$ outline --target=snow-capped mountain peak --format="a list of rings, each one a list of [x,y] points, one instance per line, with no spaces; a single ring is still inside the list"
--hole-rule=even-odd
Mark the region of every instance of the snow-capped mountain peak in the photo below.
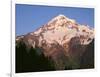
[[[50,21],[49,20],[48,25],[55,24],[57,25],[55,26],[61,26],[67,23],[67,22],[72,23],[76,23],[75,20],[71,19],[70,19],[67,17],[61,14],[59,14],[59,15],[55,17]]]
[[[77,24],[75,20],[71,19],[70,19],[67,17],[61,14],[57,16],[52,19],[46,24],[44,25],[34,32],[28,34],[22,37],[20,35],[17,39],[16,37],[16,41],[19,41],[21,38],[25,43],[26,45],[31,46],[34,48],[37,47],[35,46],[42,47],[45,51],[44,50],[45,55],[50,55],[54,52],[56,52],[52,50],[52,52],[48,51],[51,50],[53,47],[55,50],[54,46],[59,46],[63,48],[63,51],[67,52],[71,52],[68,49],[71,47],[81,45],[88,45],[94,38],[94,30],[93,30],[88,27],[84,25]],[[83,46],[82,48],[84,48],[83,50],[85,49]],[[77,50],[78,49],[74,50],[77,51]]]
[[[80,60],[83,55],[84,57],[83,53],[86,53],[90,54],[91,53],[93,53],[93,49],[92,51],[91,48],[92,46],[93,48],[94,36],[94,30],[91,28],[87,26],[79,24],[74,20],[73,19],[69,19],[69,18],[61,14],[57,16],[50,20],[49,22],[42,26],[40,28],[33,32],[29,33],[25,35],[19,36],[16,37],[16,46],[19,46],[20,44],[20,42],[24,42],[26,46],[27,49],[34,48],[38,49],[40,53],[41,52],[46,56],[44,57],[48,57],[54,62],[55,68],[56,69],[64,69],[66,68],[66,64],[68,64],[68,59],[70,64],[70,60],[73,60],[75,65],[76,68],[78,68],[76,64],[75,63],[76,63],[78,64],[80,61],[78,63],[77,62],[77,61],[75,60]],[[88,53],[88,52],[89,48],[91,50],[90,52]]]

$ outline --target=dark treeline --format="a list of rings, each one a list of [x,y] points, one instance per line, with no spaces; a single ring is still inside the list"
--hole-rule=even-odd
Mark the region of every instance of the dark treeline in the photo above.
[[[85,52],[81,58],[81,65],[80,63],[81,68],[85,69],[86,68],[94,68],[95,64],[94,66],[94,53],[95,55],[94,50],[94,40],[87,46],[89,47],[87,47]]]
[[[15,54],[16,58],[16,61],[15,59],[16,63],[15,62],[16,66],[15,64],[16,68],[15,72],[16,70],[16,73],[29,72],[46,71],[55,70],[54,67],[53,62],[47,58],[45,57],[43,53],[38,53],[40,52],[38,48],[32,48],[32,47],[28,50],[26,46],[23,42],[21,42],[17,44],[16,47],[16,54],[15,52],[16,56]],[[38,52],[37,51],[38,49]]]
[[[46,71],[50,71],[57,70],[56,68],[55,70],[55,63],[53,62],[52,61],[50,58],[45,57],[42,51],[42,49],[38,48],[39,47],[33,48],[34,47],[28,48],[27,47],[22,40],[21,42],[17,43],[16,44],[16,54],[15,52],[16,59],[15,57],[16,61],[15,59],[16,63],[15,64],[16,68],[15,69],[16,73],[32,72]],[[68,62],[65,64],[65,70],[80,69],[94,68],[94,40],[87,46],[86,50],[80,58],[79,62],[78,62],[80,64],[77,64],[77,63],[75,60],[71,60],[71,58],[66,58],[68,59],[64,60]]]

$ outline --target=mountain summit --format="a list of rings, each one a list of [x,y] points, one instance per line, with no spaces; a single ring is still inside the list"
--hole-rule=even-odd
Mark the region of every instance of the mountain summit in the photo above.
[[[42,51],[45,56],[45,57],[49,57],[54,63],[55,67],[55,69],[65,69],[68,63],[69,59],[71,60],[72,66],[71,64],[72,68],[76,67],[74,68],[79,68],[78,63],[79,65],[79,61],[77,64],[77,60],[79,60],[83,54],[87,49],[88,45],[93,41],[94,37],[94,30],[88,26],[83,25],[79,24],[74,20],[73,19],[69,19],[69,18],[61,14],[57,16],[50,20],[49,22],[42,26],[38,29],[35,31],[22,36],[17,36],[16,39],[16,45],[20,44],[18,43],[20,42],[24,42],[27,47],[28,48],[32,48],[30,47],[35,48],[41,48],[41,53]],[[74,63],[72,63],[72,61],[73,59]]]

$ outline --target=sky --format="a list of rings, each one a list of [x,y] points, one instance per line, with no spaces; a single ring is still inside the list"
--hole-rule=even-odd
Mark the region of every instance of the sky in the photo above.
[[[62,14],[68,17],[68,18],[76,20],[77,23],[85,25],[89,25],[89,26],[94,28],[94,8],[86,8],[66,7],[51,6],[35,5],[19,4],[14,5],[16,6],[15,11],[16,15],[15,13],[16,16],[15,17],[16,30],[16,34],[17,36],[27,34],[27,33],[35,31],[37,29],[48,22],[49,21],[56,16],[59,16],[57,15]]]

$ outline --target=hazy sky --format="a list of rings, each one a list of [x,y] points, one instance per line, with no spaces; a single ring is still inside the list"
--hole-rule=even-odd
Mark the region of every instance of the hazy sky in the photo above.
[[[16,35],[20,35],[27,34],[27,33],[35,31],[36,29],[45,24],[49,21],[54,17],[60,14],[62,14],[68,17],[68,18],[75,19],[77,23],[78,22],[80,24],[88,25],[92,27],[94,27],[94,9],[92,8],[82,8],[66,7],[56,7],[52,6],[51,8],[51,6],[33,5],[20,4],[16,4]]]

